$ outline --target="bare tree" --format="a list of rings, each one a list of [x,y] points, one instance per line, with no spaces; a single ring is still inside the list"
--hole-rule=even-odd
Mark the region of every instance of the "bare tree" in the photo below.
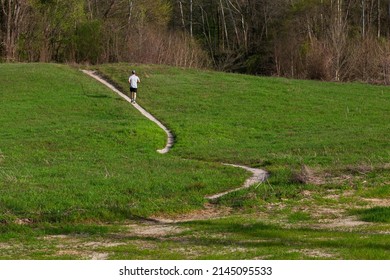
[[[193,0],[189,0],[190,2],[189,6],[190,4],[190,36],[193,37]]]
[[[181,20],[183,30],[185,31],[186,27],[185,29],[185,20],[184,16],[183,5],[182,0],[179,0],[178,3],[180,8]]]
[[[364,39],[366,34],[366,2],[365,0],[361,0],[362,14],[362,39]]]
[[[14,61],[16,58],[17,47],[17,43],[20,33],[21,26],[26,13],[27,8],[27,4],[25,0],[1,0],[1,7],[2,17],[4,21],[4,38],[3,43],[5,47],[5,61]]]
[[[228,50],[229,48],[229,35],[228,31],[227,22],[225,15],[225,8],[223,4],[222,0],[220,0],[220,6],[221,20],[221,24],[222,28],[224,31],[224,36],[223,38],[227,39],[224,42],[223,47],[224,49],[225,45],[226,44]]]

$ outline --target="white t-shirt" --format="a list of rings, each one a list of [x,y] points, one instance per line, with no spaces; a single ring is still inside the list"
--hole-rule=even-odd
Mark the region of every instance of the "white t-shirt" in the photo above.
[[[130,76],[129,79],[130,87],[133,88],[137,88],[137,85],[140,81],[139,77],[134,74]]]

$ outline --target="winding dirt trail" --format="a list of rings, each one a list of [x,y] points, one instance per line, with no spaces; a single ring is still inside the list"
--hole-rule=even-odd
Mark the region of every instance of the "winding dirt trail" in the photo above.
[[[220,193],[205,197],[211,200],[217,199],[228,194],[244,189],[248,188],[253,185],[256,184],[260,184],[264,182],[265,182],[269,175],[265,170],[239,165],[231,164],[223,164],[227,166],[232,166],[237,168],[241,168],[246,170],[252,173],[252,176],[246,180],[242,186],[238,188],[224,192]]]
[[[135,102],[135,104],[131,103],[131,99],[126,95],[120,91],[114,86],[102,78],[93,71],[85,70],[81,70],[86,74],[100,82],[109,88],[131,104],[134,107],[143,115],[150,120],[157,124],[160,128],[164,130],[167,135],[167,142],[165,148],[156,151],[162,154],[167,154],[174,144],[174,137],[170,130],[166,127],[157,119],[143,108]],[[222,163],[227,166],[231,166],[244,169],[252,173],[252,176],[245,181],[243,185],[238,188],[205,197],[210,200],[214,200],[222,197],[228,194],[244,189],[248,188],[255,184],[260,184],[264,182],[268,178],[269,174],[264,170],[240,165],[230,164],[226,164]]]
[[[126,95],[120,91],[114,86],[99,76],[97,75],[95,71],[83,70],[82,70],[84,73],[90,76],[103,84],[109,88],[120,96],[127,101],[147,118],[157,124],[160,128],[164,130],[167,135],[167,142],[165,148],[158,150],[157,151],[162,154],[168,153],[169,151],[172,147],[174,143],[174,137],[170,130],[167,128],[158,120],[143,108],[139,105],[136,103],[131,103],[131,98]]]

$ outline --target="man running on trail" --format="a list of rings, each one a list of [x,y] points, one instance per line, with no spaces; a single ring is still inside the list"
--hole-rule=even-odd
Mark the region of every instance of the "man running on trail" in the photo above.
[[[136,74],[135,70],[132,70],[132,74],[129,78],[130,89],[130,93],[131,103],[135,104],[136,102],[136,97],[138,85],[139,82],[140,84],[140,80],[139,78]]]

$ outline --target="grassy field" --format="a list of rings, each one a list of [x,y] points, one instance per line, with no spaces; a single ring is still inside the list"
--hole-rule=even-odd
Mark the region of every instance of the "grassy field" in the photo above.
[[[390,130],[390,89],[382,86],[370,86],[356,83],[346,84],[291,80],[274,78],[263,78],[250,76],[156,66],[136,66],[142,82],[138,101],[166,124],[175,133],[177,142],[172,151],[173,155],[210,162],[221,162],[238,163],[266,169],[272,174],[270,181],[274,187],[272,192],[267,189],[258,190],[256,196],[266,199],[270,197],[283,198],[295,197],[301,193],[303,188],[310,188],[314,185],[326,185],[331,188],[350,187],[357,188],[362,187],[383,187],[381,197],[390,196],[389,180],[390,146],[389,140]],[[122,64],[100,66],[99,70],[126,91],[129,65]],[[250,203],[246,197],[239,204]]]
[[[19,259],[250,259],[390,259],[390,166],[390,93],[387,87],[252,77],[242,75],[155,66],[117,64],[98,66],[99,71],[112,80],[126,92],[129,73],[134,66],[142,80],[137,102],[164,122],[175,134],[176,142],[169,155],[159,155],[156,150],[165,146],[165,135],[157,126],[143,118],[134,108],[104,87],[80,72],[67,66],[47,64],[0,64],[0,249],[0,258]],[[239,186],[249,174],[242,170],[222,165],[221,161],[265,168],[271,175],[266,183],[228,195],[208,204],[204,196]],[[150,220],[150,218],[176,218],[178,223],[163,223]]]
[[[176,133],[177,143],[173,152],[181,157],[265,166],[272,164],[299,164],[329,166],[340,165],[382,165],[389,162],[390,104],[389,91],[388,87],[370,86],[359,84],[343,84],[256,77],[243,75],[150,66],[139,66],[139,75],[143,77],[138,101],[164,121]],[[104,73],[112,78],[127,91],[128,65],[107,65],[98,68]]]
[[[124,219],[134,216],[145,217],[159,212],[170,213],[178,213],[201,207],[204,202],[203,196],[239,185],[245,179],[245,172],[217,164],[185,160],[175,157],[158,155],[155,150],[165,146],[165,134],[158,127],[142,117],[137,111],[103,87],[77,70],[72,70],[65,66],[32,64],[34,65],[0,65],[1,102],[2,106],[0,116],[1,127],[0,148],[1,157],[0,170],[0,220],[6,222],[18,220],[27,220],[36,222],[93,221],[108,221]]]

